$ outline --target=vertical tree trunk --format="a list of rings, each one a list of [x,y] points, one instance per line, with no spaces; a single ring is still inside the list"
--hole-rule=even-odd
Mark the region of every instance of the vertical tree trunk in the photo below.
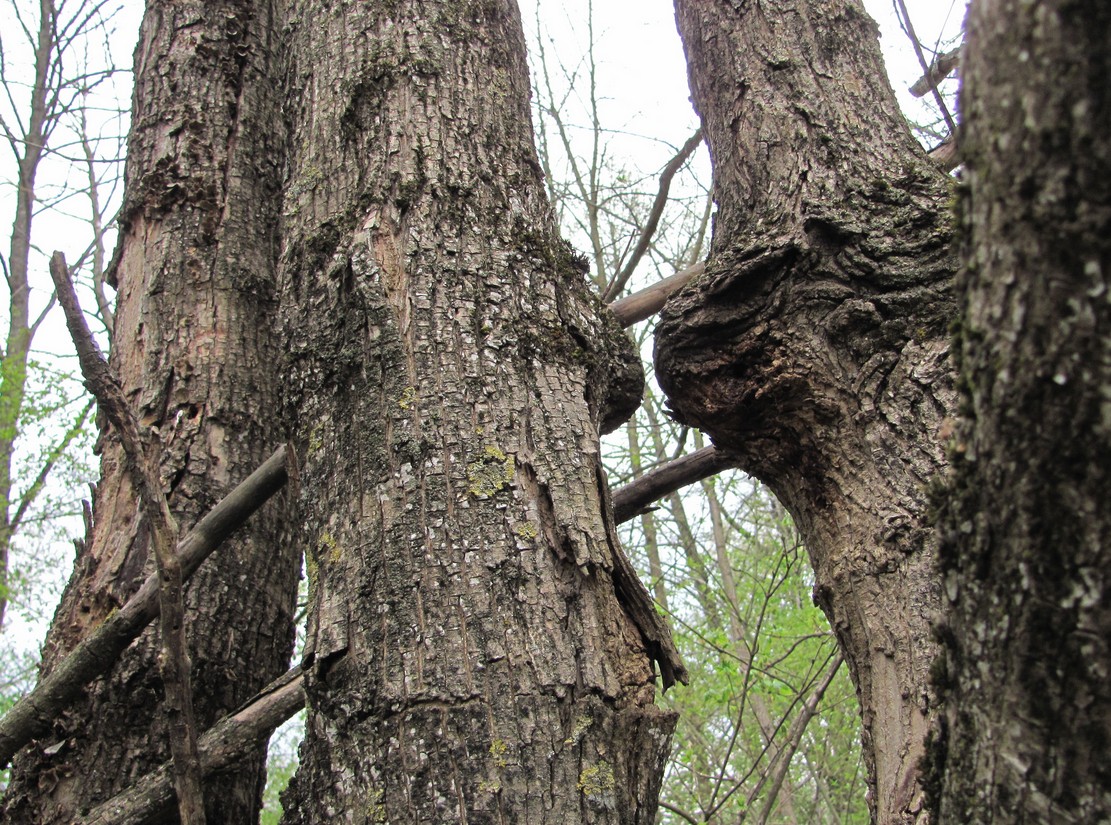
[[[241,0],[213,2],[151,2],[136,55],[136,87],[125,205],[115,271],[119,291],[111,362],[142,423],[160,434],[162,477],[177,524],[184,531],[263,460],[283,437],[275,412],[278,405],[274,320],[282,148],[277,84],[273,83],[274,39],[280,28],[272,3]],[[300,559],[286,537],[281,508],[270,506],[196,574],[187,595],[196,714],[204,727],[241,703],[286,666],[292,643],[292,614]],[[17,758],[4,812],[10,822],[69,823],[82,811],[124,788],[167,755],[155,645],[149,630],[44,740]],[[112,431],[102,437],[102,479],[96,494],[93,535],[79,553],[75,569],[44,648],[44,672],[138,587],[149,570],[148,537]],[[232,775],[207,786],[208,821],[237,824],[256,821],[265,755],[261,752]]]
[[[946,467],[938,433],[953,407],[948,352],[952,270],[945,177],[931,167],[908,133],[885,79],[874,26],[857,0],[765,0],[754,2],[677,0],[678,21],[688,58],[692,92],[712,151],[718,209],[711,258],[705,274],[670,302],[657,329],[657,372],[680,419],[704,429],[747,470],[767,483],[788,507],[803,534],[816,572],[815,597],[829,617],[851,667],[861,704],[874,817],[884,824],[925,821],[918,766],[933,704],[927,671],[935,649],[928,624],[939,603],[932,533],[926,522],[927,486]]]
[[[969,19],[962,98],[965,126],[960,145],[966,162],[961,224],[964,266],[959,280],[963,317],[958,338],[965,420],[958,434],[952,498],[941,520],[944,581],[949,604],[945,725],[935,750],[940,795],[939,823],[1091,823],[1111,821],[1111,599],[1111,282],[1111,109],[1107,81],[1111,68],[1111,8],[1105,2],[974,2]]]
[[[629,341],[585,287],[585,266],[556,235],[533,146],[523,39],[514,0],[345,4],[298,0],[291,18],[292,171],[286,203],[287,234],[283,262],[283,328],[292,358],[290,408],[300,437],[302,498],[310,553],[311,613],[306,665],[309,713],[301,766],[285,799],[288,822],[651,822],[674,718],[654,706],[656,659],[666,686],[684,675],[666,629],[616,543],[599,458],[598,427],[613,429],[639,404],[642,377]]]

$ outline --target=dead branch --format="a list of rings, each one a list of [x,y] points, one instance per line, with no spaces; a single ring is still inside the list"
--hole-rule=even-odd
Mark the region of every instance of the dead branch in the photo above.
[[[896,6],[906,33],[911,41],[914,50],[927,81],[928,91],[930,91],[945,120],[951,136],[957,133],[956,123],[945,102],[941,95],[936,82],[928,81],[932,76],[930,64],[928,65],[923,52],[921,43],[916,33],[904,0],[896,0]]]
[[[948,52],[937,56],[929,66],[927,71],[908,89],[915,98],[923,97],[950,75],[959,66],[961,46]]]
[[[928,152],[928,157],[940,168],[947,173],[959,166],[961,161],[955,136],[950,139],[940,144],[936,147]]]
[[[233,767],[237,762],[263,743],[278,726],[298,712],[304,705],[305,700],[301,676],[303,671],[299,666],[291,669],[264,688],[242,708],[221,720],[199,739],[200,768],[205,777]],[[137,782],[134,786],[99,806],[81,821],[81,825],[140,825],[154,821],[162,821],[172,801],[173,790],[169,765],[163,765]]]
[[[159,613],[158,575],[153,573],[123,607],[113,613],[46,675],[33,691],[18,701],[0,720],[0,767],[6,766],[14,755],[31,740],[48,732],[53,722],[80,693],[84,686],[110,669],[122,652]],[[183,578],[187,580],[208,556],[287,482],[287,449],[284,445],[203,517],[177,545],[176,554]]]
[[[612,497],[615,521],[620,524],[637,516],[655,501],[690,484],[716,474],[733,466],[730,460],[714,446],[708,446],[669,462],[646,473],[641,477],[615,491]]]
[[[622,326],[626,328],[659,312],[668,298],[692,279],[704,271],[706,265],[700,262],[656,283],[649,287],[612,303],[609,307],[617,317]]]
[[[639,237],[637,244],[621,272],[608,285],[602,297],[604,302],[612,301],[624,288],[642,258],[649,248],[667,203],[671,182],[675,175],[686,163],[704,139],[701,126],[685,143],[678,152],[665,166],[660,176],[658,191],[648,218]]]
[[[50,273],[74,343],[86,384],[116,429],[125,454],[126,468],[139,494],[141,508],[150,530],[159,583],[161,642],[160,668],[164,686],[164,701],[179,811],[183,825],[204,825],[205,819],[190,677],[190,661],[187,653],[181,569],[173,551],[177,528],[164,495],[156,463],[147,455],[147,445],[122,390],[90,332],[78,302],[63,254],[56,251],[50,261]]]

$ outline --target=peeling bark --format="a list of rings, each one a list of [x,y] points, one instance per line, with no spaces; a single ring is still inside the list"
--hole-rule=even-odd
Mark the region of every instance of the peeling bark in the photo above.
[[[288,821],[651,823],[674,717],[654,706],[657,662],[665,686],[685,676],[666,629],[617,544],[600,463],[598,433],[624,421],[639,402],[642,378],[630,341],[586,287],[585,266],[558,237],[533,147],[523,37],[513,0],[352,4],[299,0],[290,19],[291,176],[285,207],[286,241],[282,267],[284,336],[291,357],[289,410],[298,432],[312,599],[305,665],[308,718],[300,768],[284,801]]]
[[[1111,102],[1106,81],[1111,71],[1111,7],[1102,2],[992,0],[973,4],[962,66],[964,127],[960,142],[967,164],[960,202],[963,267],[958,282],[963,317],[957,338],[964,418],[955,438],[954,481],[940,522],[942,567],[949,608],[944,667],[938,670],[947,708],[933,749],[939,823],[1091,823],[1111,821],[1111,510],[1111,236]]]
[[[939,433],[954,407],[947,330],[954,313],[947,182],[913,142],[886,83],[873,24],[856,0],[677,1],[677,15],[688,59],[692,92],[711,148],[717,206],[713,247],[706,271],[667,303],[657,329],[656,371],[679,419],[708,431],[717,447],[770,486],[789,509],[804,537],[816,574],[815,596],[836,631],[860,697],[874,817],[882,823],[925,822],[918,764],[934,702],[927,673],[935,648],[928,626],[939,605],[933,534],[927,523],[927,486],[946,469]]]
[[[278,406],[274,327],[278,216],[281,174],[279,103],[271,76],[276,25],[272,5],[230,0],[221,3],[181,2],[149,4],[136,57],[136,89],[121,236],[113,269],[119,292],[111,364],[141,424],[158,431],[163,449],[158,461],[173,517],[184,532],[284,440],[272,411]],[[9,822],[72,823],[86,809],[113,795],[166,757],[166,736],[154,633],[147,631],[106,678],[96,681],[44,738],[16,758],[4,813]],[[288,665],[299,560],[291,543],[284,540],[284,508],[271,506],[191,580],[186,596],[197,718],[203,728],[235,708]],[[102,478],[95,497],[93,534],[83,548],[44,648],[44,675],[143,584],[150,569],[148,534],[113,431],[101,438]],[[261,792],[264,748],[260,748],[235,772],[207,785],[208,817],[212,822],[254,822]]]

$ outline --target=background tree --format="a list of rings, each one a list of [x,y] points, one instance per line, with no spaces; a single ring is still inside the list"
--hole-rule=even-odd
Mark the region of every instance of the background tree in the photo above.
[[[959,208],[963,265],[958,282],[962,316],[957,338],[964,417],[953,444],[956,470],[941,523],[945,591],[950,607],[945,646],[945,723],[935,747],[939,823],[1101,822],[1111,818],[1111,773],[1107,758],[1111,734],[1111,609],[1111,511],[1111,308],[1108,277],[1111,270],[1111,108],[1105,80],[1111,65],[1111,9],[1101,2],[995,3],[975,4],[969,18],[964,68],[962,152],[966,163]]]
[[[33,270],[37,265],[45,275],[45,262],[36,259],[35,222],[40,213],[82,212],[78,247],[71,249],[74,271],[87,273],[93,290],[102,295],[106,247],[110,225],[111,192],[118,177],[118,112],[112,111],[112,82],[117,71],[110,61],[100,66],[89,54],[110,54],[107,44],[113,32],[113,10],[106,2],[42,0],[35,4],[15,2],[5,11],[5,34],[0,44],[0,85],[5,93],[0,108],[0,129],[14,160],[13,201],[8,255],[2,260],[8,293],[7,329],[0,373],[0,625],[11,595],[10,556],[15,535],[46,512],[56,514],[60,508],[44,504],[51,474],[60,463],[65,463],[89,416],[90,407],[79,387],[67,380],[69,369],[49,356],[34,357],[32,347],[54,304],[48,285],[37,298]],[[64,506],[72,512],[75,492],[71,489]]]
[[[269,4],[233,3],[151,4],[144,20],[135,68],[135,98],[120,241],[110,274],[118,288],[112,365],[139,419],[155,436],[154,453],[175,519],[184,531],[283,441],[282,423],[276,418],[279,361],[274,337],[282,133],[274,76],[273,21]],[[167,750],[154,633],[149,631],[58,723],[51,733],[17,757],[3,810],[9,822],[71,822],[161,762]],[[287,667],[292,641],[292,615],[300,558],[284,531],[286,507],[273,507],[195,577],[187,595],[196,713],[206,728]],[[149,527],[140,514],[114,431],[107,429],[102,438],[102,476],[93,504],[93,530],[79,548],[76,566],[44,647],[43,674],[49,673],[69,650],[122,604],[146,578],[149,562]],[[251,757],[208,787],[209,816],[213,821],[245,822],[255,818],[261,792],[264,750],[256,749]]]
[[[657,328],[656,372],[680,421],[704,428],[739,465],[767,483],[795,517],[815,569],[817,598],[836,632],[860,697],[865,755],[874,815],[881,822],[914,822],[926,817],[918,766],[935,701],[927,672],[935,651],[929,624],[940,607],[926,488],[946,467],[938,432],[954,409],[948,355],[953,259],[947,213],[948,183],[911,137],[882,71],[874,24],[856,0],[820,3],[791,0],[742,5],[678,0],[676,13],[687,54],[693,100],[702,116],[713,160],[717,212],[707,273],[669,303]]]

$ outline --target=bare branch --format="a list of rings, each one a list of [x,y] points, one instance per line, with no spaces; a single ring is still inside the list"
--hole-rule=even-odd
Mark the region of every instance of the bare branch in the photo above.
[[[896,0],[897,8],[900,13],[907,34],[911,42],[925,77],[929,78],[931,73],[923,52],[921,44],[916,34],[904,0]],[[936,83],[930,83],[929,88],[933,95],[936,103],[943,115],[951,135],[955,135],[957,131],[955,122],[939,91]]]
[[[612,301],[614,297],[622,291],[649,247],[654,236],[667,202],[671,183],[675,175],[686,163],[704,139],[701,126],[686,142],[677,153],[665,166],[660,176],[658,191],[648,218],[639,237],[638,242],[624,268],[610,283],[602,296],[604,302]]]
[[[7,765],[16,752],[33,739],[49,731],[52,723],[89,682],[110,669],[120,654],[159,613],[159,590],[157,574],[152,574],[122,608],[114,612],[42,679],[37,687],[13,706],[0,720],[0,766]],[[184,579],[188,579],[208,556],[285,484],[289,476],[287,468],[289,450],[284,445],[206,514],[177,545],[176,553]]]
[[[645,289],[612,303],[609,307],[617,317],[622,326],[626,328],[659,312],[668,298],[695,277],[705,270],[705,263],[698,263],[660,281]]]
[[[946,172],[950,172],[961,164],[958,145],[954,136],[933,149],[928,153],[928,157],[939,167]]]
[[[922,97],[936,87],[954,71],[959,66],[960,60],[961,46],[937,56],[929,66],[927,71],[909,88],[909,92],[916,98]]]
[[[685,486],[732,467],[732,463],[723,453],[713,446],[708,446],[670,462],[647,473],[640,478],[615,491],[612,497],[615,522],[622,523],[633,518],[655,501]]]
[[[86,384],[116,429],[125,453],[128,472],[140,496],[141,509],[148,523],[160,585],[159,592],[162,649],[160,661],[165,693],[164,705],[169,732],[179,810],[183,825],[205,825],[204,808],[190,680],[190,664],[186,645],[181,566],[173,552],[173,542],[177,529],[162,488],[156,463],[149,458],[138,424],[127,403],[122,389],[111,372],[85,321],[62,252],[55,252],[50,261],[50,272],[75,345]]]
[[[241,709],[223,719],[201,737],[199,744],[201,770],[205,776],[230,768],[253,750],[261,746],[277,727],[304,707],[305,699],[302,681],[302,670],[298,665],[269,684]],[[94,809],[88,816],[80,821],[81,825],[141,825],[164,817],[172,801],[172,788],[169,766],[164,765],[137,782],[134,786]]]

